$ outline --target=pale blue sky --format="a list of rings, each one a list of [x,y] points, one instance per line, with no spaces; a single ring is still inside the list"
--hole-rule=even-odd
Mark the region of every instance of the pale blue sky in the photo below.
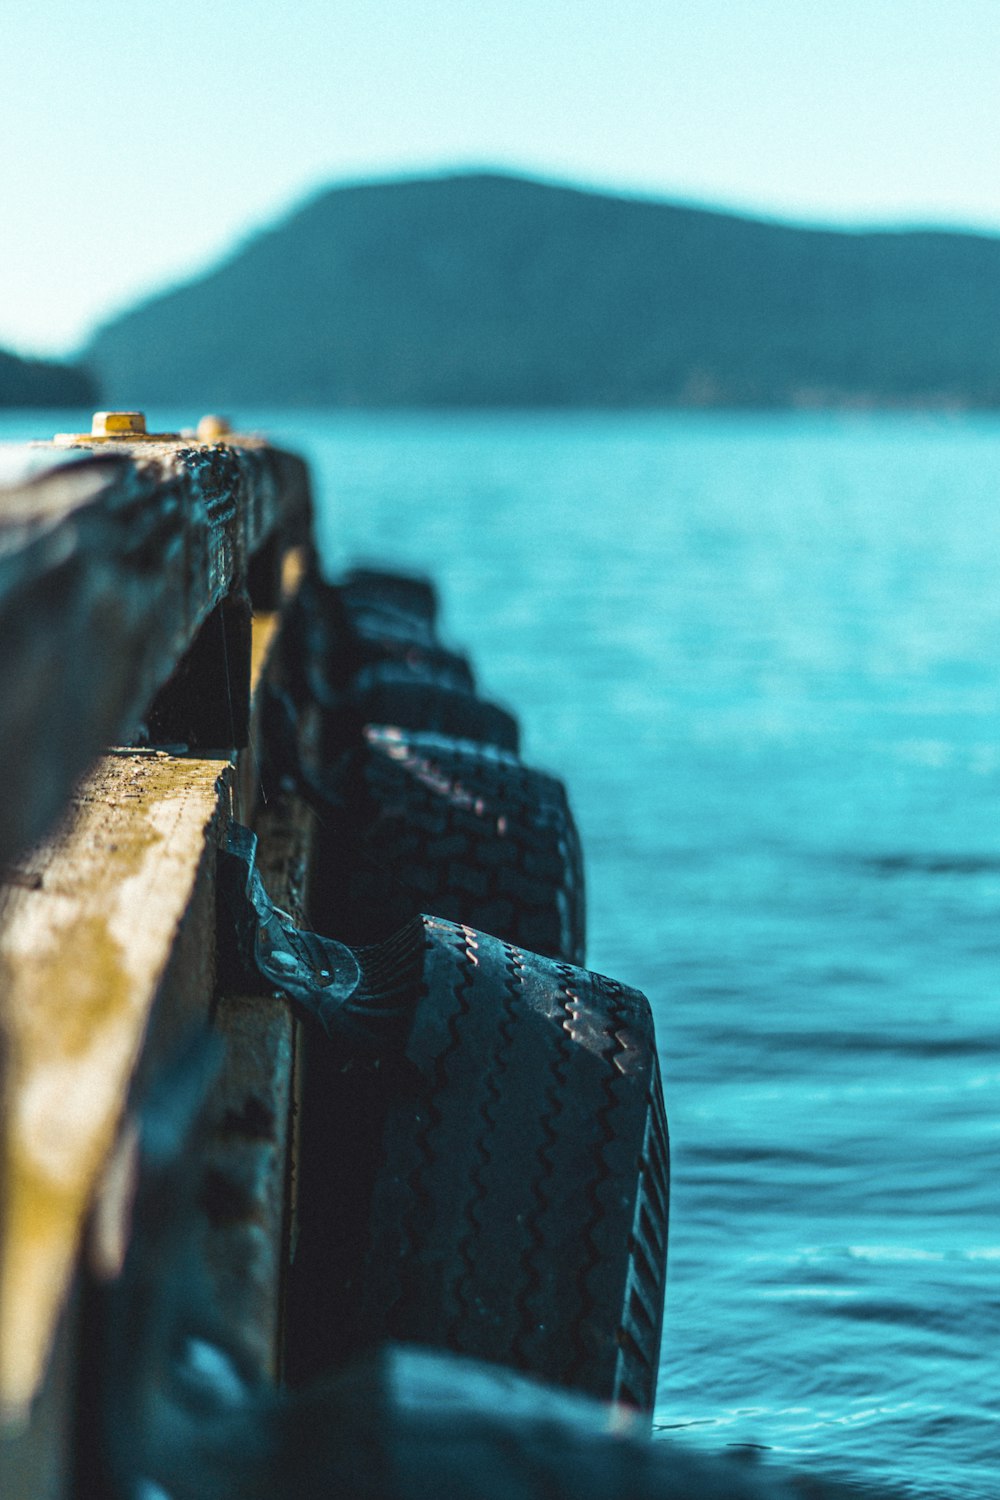
[[[475,0],[310,0],[252,8],[233,0],[0,0],[0,346],[59,352],[79,344],[95,321],[154,287],[205,266],[258,225],[280,216],[316,187],[346,178],[485,164],[815,222],[923,222],[1000,229],[1000,0]]]

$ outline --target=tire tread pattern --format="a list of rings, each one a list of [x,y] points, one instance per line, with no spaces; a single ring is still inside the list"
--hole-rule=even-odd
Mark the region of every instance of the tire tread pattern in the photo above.
[[[375,725],[430,732],[487,744],[517,754],[520,738],[517,719],[503,706],[474,695],[461,677],[446,671],[423,671],[397,663],[384,661],[370,664],[357,673],[337,707],[324,716],[324,756],[336,755],[346,747],[360,742],[365,726]]]
[[[360,1307],[360,1342],[393,1337],[504,1363],[558,1384],[648,1409],[655,1393],[666,1255],[667,1139],[649,1009],[643,996],[600,976],[539,957],[462,925],[424,917],[427,944],[424,989],[406,1054],[423,1086],[390,1106],[372,1204],[371,1236]]]
[[[582,850],[564,787],[556,778],[524,766],[514,755],[488,745],[383,726],[367,726],[362,747],[349,760],[344,776],[344,801],[351,819],[350,835],[359,857],[343,860],[327,885],[332,908],[321,925],[348,943],[370,943],[385,936],[383,912],[398,920],[400,892],[408,893],[411,915],[423,910],[492,934],[527,950],[582,965],[585,949],[585,900]]]

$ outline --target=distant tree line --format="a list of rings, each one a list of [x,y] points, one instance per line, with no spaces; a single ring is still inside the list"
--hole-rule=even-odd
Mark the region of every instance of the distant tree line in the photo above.
[[[0,408],[93,407],[99,402],[98,386],[94,377],[83,368],[59,362],[22,358],[8,352],[0,351]]]

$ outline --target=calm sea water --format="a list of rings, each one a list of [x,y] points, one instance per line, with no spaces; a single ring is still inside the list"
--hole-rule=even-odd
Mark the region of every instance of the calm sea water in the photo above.
[[[255,422],[314,462],[321,537],[330,568],[362,557],[430,569],[442,586],[447,632],[474,651],[484,688],[521,711],[526,757],[568,779],[588,856],[592,965],[647,991],[657,1018],[674,1160],[671,1260],[657,1424],[675,1439],[709,1449],[757,1443],[796,1462],[903,1484],[915,1496],[986,1500],[1000,1489],[1000,1209],[1000,723],[1000,421],[904,417],[254,417]],[[4,424],[9,436],[50,431],[52,416]]]

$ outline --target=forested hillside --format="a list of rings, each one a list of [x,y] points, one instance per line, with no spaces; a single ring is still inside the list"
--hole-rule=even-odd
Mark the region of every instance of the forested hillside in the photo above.
[[[497,175],[467,175],[330,189],[248,243],[209,274],[146,302],[99,330],[86,354],[112,403],[144,404],[408,406],[772,407],[853,403],[1000,405],[1000,240],[980,235],[938,232],[851,233],[799,228],[653,201],[610,196]]]

